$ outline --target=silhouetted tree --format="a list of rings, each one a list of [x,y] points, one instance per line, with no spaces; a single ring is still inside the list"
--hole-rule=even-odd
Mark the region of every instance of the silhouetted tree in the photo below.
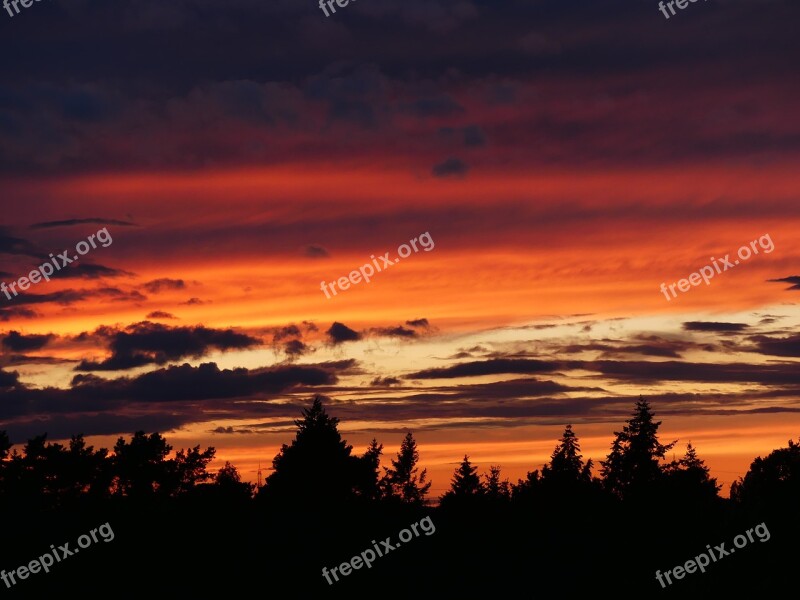
[[[730,495],[732,500],[749,508],[758,509],[770,509],[788,512],[795,512],[800,501],[800,444],[789,440],[788,447],[774,450],[765,458],[759,457],[754,460],[745,476],[732,484]]]
[[[114,447],[113,463],[115,472],[114,489],[115,495],[139,499],[151,497],[162,493],[170,487],[171,469],[166,459],[172,448],[159,433],[153,433],[148,436],[142,431],[138,431],[132,436],[130,444],[120,437]]]
[[[213,487],[218,495],[224,500],[239,501],[244,501],[249,500],[252,496],[255,485],[250,483],[241,481],[241,477],[236,467],[229,462],[226,461],[225,465],[219,469],[214,479]]]
[[[489,501],[503,503],[508,501],[511,496],[511,487],[508,479],[500,480],[500,475],[501,471],[499,466],[492,465],[488,474],[484,473],[485,482],[484,484],[485,496]]]
[[[12,444],[5,430],[0,430],[0,461],[5,461],[9,454]]]
[[[554,484],[587,483],[591,482],[591,470],[593,463],[590,458],[584,465],[580,451],[579,441],[572,429],[572,425],[568,423],[558,445],[552,453],[550,463],[545,465],[542,470],[542,478],[544,482]]]
[[[63,471],[60,475],[62,491],[61,495],[64,502],[76,501],[83,497],[99,500],[106,498],[109,494],[113,476],[108,459],[108,450],[104,448],[95,451],[93,446],[87,446],[82,434],[71,437],[68,449],[63,455]]]
[[[542,483],[542,479],[539,470],[535,470],[531,472],[528,472],[525,479],[519,479],[517,484],[512,484],[512,498],[515,502],[528,503],[535,499],[541,491]]]
[[[537,470],[527,474],[527,478],[512,487],[512,497],[515,501],[527,504],[532,503],[548,509],[555,508],[559,510],[567,504],[571,505],[578,501],[582,503],[592,499],[599,490],[599,483],[590,476],[593,463],[591,459],[584,463],[580,449],[579,441],[570,424],[568,424],[551,455],[549,463],[543,465],[541,472]]]
[[[3,493],[30,507],[51,508],[73,504],[88,498],[101,499],[108,495],[111,481],[111,470],[107,459],[108,451],[104,449],[95,452],[93,447],[87,447],[82,435],[72,437],[68,448],[58,443],[47,443],[46,434],[29,439],[21,454],[14,451],[9,460],[3,462]]]
[[[484,488],[479,476],[477,474],[477,468],[471,464],[466,454],[460,465],[454,472],[450,489],[441,497],[441,503],[443,507],[459,504],[473,502],[483,494]]]
[[[431,486],[431,482],[426,483],[427,472],[424,468],[420,473],[417,466],[419,455],[412,433],[408,432],[405,437],[396,458],[391,461],[392,468],[384,467],[385,473],[381,481],[385,497],[396,499],[409,504],[424,504],[426,496]]]
[[[0,499],[8,495],[10,485],[9,478],[9,461],[7,461],[12,444],[5,430],[0,430]]]
[[[363,482],[363,469],[361,459],[351,455],[352,447],[343,440],[338,430],[338,419],[327,414],[322,405],[322,397],[316,396],[310,409],[303,409],[303,418],[295,421],[297,432],[291,445],[284,444],[273,460],[273,473],[267,478],[265,487],[260,492],[266,500],[297,503],[345,502],[357,496],[357,490]]]
[[[211,446],[201,453],[199,445],[188,450],[181,450],[177,452],[175,458],[171,462],[172,475],[169,492],[171,494],[180,494],[189,492],[199,483],[204,483],[214,478],[214,474],[207,472],[207,465],[213,460],[216,450]]]
[[[640,397],[633,415],[620,432],[615,432],[615,438],[606,461],[601,461],[603,482],[607,490],[621,498],[630,498],[645,494],[652,493],[663,474],[662,467],[659,461],[675,445],[676,441],[666,445],[660,443],[657,434],[661,421],[655,422],[648,403]]]
[[[361,458],[356,491],[359,497],[370,500],[375,500],[379,499],[381,494],[380,485],[380,458],[383,448],[383,444],[378,444],[377,440],[373,438],[370,445]]]
[[[46,441],[47,433],[30,439],[23,448],[23,454],[14,456],[12,460],[13,466],[17,467],[16,472],[18,489],[27,501],[40,506],[52,508],[59,505],[71,492],[71,483],[68,479],[68,462],[66,450],[63,445],[56,443],[51,444]]]
[[[716,478],[711,478],[708,467],[697,455],[696,449],[689,442],[685,455],[679,460],[665,466],[666,484],[666,493],[669,497],[669,502],[682,502],[688,505],[699,506],[706,506],[719,499],[718,493],[721,487],[717,482]]]

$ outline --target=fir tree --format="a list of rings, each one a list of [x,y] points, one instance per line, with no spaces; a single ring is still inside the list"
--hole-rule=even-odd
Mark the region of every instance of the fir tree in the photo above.
[[[601,461],[603,481],[606,489],[623,498],[636,495],[651,487],[659,481],[663,473],[660,461],[677,441],[664,445],[659,442],[657,434],[661,421],[654,421],[648,402],[640,397],[633,415],[620,432],[615,432],[616,437],[606,461]]]
[[[484,487],[486,498],[493,501],[507,501],[511,495],[511,487],[508,479],[500,481],[500,467],[492,465],[488,474],[484,473],[485,482]]]
[[[408,432],[405,437],[396,458],[391,461],[392,468],[384,468],[385,473],[381,482],[385,497],[398,499],[406,504],[424,504],[425,498],[431,486],[431,482],[426,482],[427,472],[424,468],[420,473],[417,466],[419,455],[412,433]]]
[[[668,478],[670,496],[675,500],[696,504],[706,504],[718,499],[718,493],[721,487],[717,482],[716,478],[711,478],[709,470],[705,464],[697,455],[696,449],[689,442],[685,455],[680,460],[676,461],[665,467],[665,472]]]
[[[377,499],[381,496],[379,471],[380,459],[383,449],[383,445],[378,443],[374,437],[361,459],[361,466],[357,491],[358,495],[363,498],[373,500]]]
[[[359,458],[351,455],[352,447],[342,438],[338,428],[339,419],[328,415],[323,407],[321,397],[316,395],[310,408],[302,410],[303,418],[294,421],[297,428],[296,436],[290,445],[284,444],[273,460],[273,473],[268,477],[263,491],[265,498],[296,503],[314,503],[326,500],[337,502],[343,502],[354,498],[359,484],[361,467]]]
[[[541,489],[542,483],[542,478],[538,469],[526,474],[526,479],[519,479],[517,484],[512,484],[511,489],[511,498],[516,502],[528,502],[535,498]]]
[[[572,429],[572,425],[568,424],[558,444],[552,453],[550,463],[543,467],[542,476],[545,481],[556,482],[589,482],[591,478],[591,469],[593,465],[591,459],[584,464],[581,453],[578,439]]]
[[[444,503],[449,500],[475,498],[483,494],[484,487],[477,473],[477,468],[471,464],[467,455],[465,455],[463,460],[459,467],[455,470],[451,483],[451,487],[441,500]]]

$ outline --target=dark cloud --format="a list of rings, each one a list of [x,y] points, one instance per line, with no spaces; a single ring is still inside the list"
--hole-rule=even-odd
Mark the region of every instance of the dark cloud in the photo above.
[[[60,414],[58,419],[39,417],[14,421],[7,428],[9,436],[14,443],[20,443],[46,432],[50,440],[67,439],[79,432],[89,435],[128,435],[136,431],[156,431],[164,433],[174,430],[192,421],[191,414],[171,414],[161,412],[153,414],[139,415],[90,414],[76,416]]]
[[[128,226],[132,227],[137,225],[132,222],[112,219],[96,218],[86,218],[82,219],[73,219],[56,221],[52,221],[37,223],[30,226],[30,229],[48,229],[60,227],[65,227],[77,225],[88,224],[110,225],[117,226]]]
[[[284,351],[289,357],[294,358],[309,353],[311,350],[311,348],[299,340],[292,340],[284,343]]]
[[[250,370],[242,368],[221,370],[213,363],[205,363],[195,367],[186,364],[146,373],[129,382],[124,380],[118,391],[122,396],[132,400],[167,401],[241,397],[257,393],[280,393],[298,385],[315,386],[336,384],[337,378],[331,371],[314,366],[281,366]],[[112,395],[119,380],[109,385]]]
[[[575,344],[563,347],[561,351],[568,354],[572,354],[587,351],[601,351],[603,356],[609,357],[617,355],[632,354],[670,358],[682,358],[677,349],[668,344],[661,345],[653,344],[625,345],[619,345],[604,343],[590,343],[588,344]],[[677,345],[682,346],[679,342]]]
[[[227,434],[231,434],[236,433],[233,427],[232,426],[224,427],[220,426],[208,432],[211,432],[209,433]]]
[[[790,287],[786,288],[788,290],[800,290],[800,276],[790,276],[785,278],[775,279],[771,279],[767,281],[772,282],[782,282],[791,284]]]
[[[181,279],[160,278],[155,280],[150,281],[143,284],[144,289],[153,294],[157,294],[165,290],[181,290],[186,288],[185,282]]]
[[[800,357],[800,334],[794,334],[786,337],[779,338],[762,335],[750,337],[749,340],[755,343],[759,353],[770,355],[788,357]]]
[[[673,358],[680,358],[681,356],[676,350],[666,347],[654,345],[643,344],[641,345],[633,345],[621,348],[617,348],[613,352],[618,353],[641,354],[639,355]]]
[[[462,177],[466,175],[469,169],[468,165],[458,158],[450,157],[443,162],[432,167],[432,174],[437,177],[443,178],[452,176],[457,177]]]
[[[5,364],[7,365],[18,365],[41,364],[53,365],[66,364],[70,364],[75,363],[73,359],[55,357],[53,356],[33,356],[21,354],[14,354],[3,357]]]
[[[16,352],[24,352],[32,350],[38,350],[42,348],[57,337],[53,334],[39,335],[32,334],[26,335],[21,334],[17,331],[10,331],[2,340],[2,346]]]
[[[764,385],[792,385],[800,383],[800,373],[793,364],[769,364],[725,363],[719,364],[673,361],[625,361],[605,360],[583,361],[546,361],[531,359],[496,358],[491,360],[468,362],[448,367],[428,369],[405,375],[404,379],[445,379],[509,373],[526,373],[587,371],[605,377],[634,384],[647,384],[666,381],[701,382],[725,382],[756,383]],[[794,339],[786,340],[785,346],[781,340],[773,351],[790,352]]]
[[[610,0],[603,8],[584,0],[566,6],[510,0],[499,11],[485,2],[429,0],[360,4],[326,20],[318,9],[287,0],[232,0],[224,5],[183,1],[122,0],[113,22],[109,7],[93,2],[72,3],[67,9],[41,9],[22,39],[6,36],[2,41],[7,54],[19,57],[5,69],[0,110],[0,168],[9,173],[174,167],[201,168],[210,164],[268,164],[277,157],[293,159],[301,152],[370,156],[418,135],[407,127],[409,119],[432,121],[432,127],[464,130],[491,110],[492,139],[505,155],[492,157],[500,164],[521,159],[527,164],[589,164],[600,166],[740,158],[755,154],[768,161],[797,154],[800,141],[793,121],[763,119],[764,111],[779,115],[786,111],[798,42],[790,25],[797,19],[797,3],[775,0],[765,12],[760,3],[733,2],[718,10],[698,10],[692,17],[698,27],[682,31],[676,61],[693,61],[695,69],[681,71],[663,57],[663,48],[674,36],[653,6]],[[743,75],[763,80],[763,89],[745,91],[730,103]],[[84,40],[79,48],[63,48],[64,40],[52,34],[59,26]],[[261,52],[285,59],[266,63],[251,52],[253,40],[259,40]],[[644,127],[654,142],[643,149],[637,142]],[[652,97],[665,98],[664,109],[654,114],[651,109]],[[138,63],[129,56],[133,46],[145,56]],[[120,63],[130,77],[118,80]],[[413,156],[416,150],[400,147],[403,156]],[[25,53],[25,43],[44,50]],[[740,40],[747,39],[750,52],[743,53]],[[713,31],[713,51],[708,51],[709,31]],[[420,164],[428,166],[436,160],[427,155]],[[313,151],[301,140],[314,139]],[[739,71],[728,68],[733,56]],[[209,57],[208,48],[222,49]],[[68,67],[73,78],[62,77]]]
[[[574,354],[586,351],[601,351],[603,352],[616,350],[616,346],[606,343],[592,342],[594,343],[578,344],[572,344],[562,347],[560,351],[567,354]]]
[[[147,300],[147,297],[135,290],[128,291],[124,291],[118,288],[108,287],[104,287],[89,291],[87,295],[91,296],[106,297],[111,301],[118,302],[142,302]]]
[[[560,53],[562,48],[561,44],[556,40],[537,32],[531,32],[519,39],[516,45],[523,51],[531,55],[541,56]]]
[[[460,113],[464,112],[464,108],[450,96],[446,94],[439,94],[417,99],[412,102],[406,104],[401,107],[401,112],[408,113],[420,118],[451,116]]]
[[[311,258],[326,258],[330,256],[329,252],[323,247],[319,245],[308,245],[304,250],[304,256]]]
[[[9,388],[13,387],[18,384],[19,375],[17,371],[10,372],[0,369],[0,388]]]
[[[149,313],[146,317],[149,319],[178,319],[170,313],[163,311],[154,311]]]
[[[800,383],[800,371],[793,364],[771,365],[757,365],[742,363],[711,364],[707,363],[689,363],[673,361],[652,362],[644,361],[570,361],[559,364],[562,369],[586,370],[629,383],[652,383],[662,381],[705,382],[747,382],[768,385],[795,384]]]
[[[454,390],[456,396],[464,400],[489,399],[495,399],[499,400],[515,398],[519,400],[568,392],[587,391],[604,391],[600,388],[569,386],[557,383],[550,380],[543,380],[532,378],[522,378],[504,381],[460,386]]]
[[[30,305],[50,303],[55,303],[64,306],[68,306],[92,298],[98,298],[116,302],[143,302],[148,298],[137,291],[124,291],[119,288],[111,287],[103,287],[94,289],[83,289],[79,290],[69,289],[47,294],[31,294],[23,293],[13,299],[14,303],[20,305]]]
[[[601,388],[565,386],[552,381],[527,378],[481,384],[431,389],[412,394],[403,393],[401,397],[384,397],[379,401],[370,402],[370,420],[394,421],[423,418],[447,419],[448,423],[431,425],[433,429],[455,426],[454,421],[461,419],[470,419],[473,424],[480,417],[491,419],[493,424],[507,427],[521,425],[520,419],[529,418],[572,416],[607,415],[610,406],[615,413],[623,407],[628,413],[633,400],[629,398],[612,397],[592,398],[565,398],[566,391],[575,393],[583,391],[602,392]],[[365,407],[354,405],[337,405],[337,411],[354,419],[366,417]],[[384,388],[384,393],[389,393],[389,387],[379,383],[373,387]]]
[[[0,253],[15,255],[30,256],[40,258],[44,255],[34,247],[35,246],[30,242],[21,238],[16,237],[8,233],[8,229],[0,226]]]
[[[483,375],[506,374],[515,373],[519,374],[548,372],[556,370],[557,364],[538,360],[512,359],[497,358],[485,361],[478,361],[459,364],[448,367],[428,369],[412,373],[405,376],[406,379],[442,379],[479,376]]]
[[[457,141],[457,144],[466,147],[480,147],[486,145],[486,136],[482,129],[476,125],[471,125],[461,128],[445,127],[438,129],[438,134],[444,139],[448,141]]]
[[[210,301],[204,301],[196,297],[192,297],[187,301],[179,303],[182,305],[202,305],[210,303]]]
[[[401,337],[408,338],[417,337],[418,333],[414,330],[405,328],[401,326],[396,327],[376,328],[369,329],[369,333],[372,335],[391,337]]]
[[[87,290],[80,290],[69,289],[47,294],[21,294],[13,299],[14,303],[20,305],[30,305],[50,303],[55,303],[66,306],[70,305],[91,297],[91,292]]]
[[[349,124],[363,130],[376,130],[379,126],[387,123],[390,111],[388,107],[390,82],[375,65],[355,63],[348,61],[334,61],[320,72],[311,76],[304,87],[303,92],[307,99],[324,102],[327,124],[336,123]]]
[[[707,352],[721,352],[735,348],[734,342],[727,340],[722,340],[716,344],[705,342],[697,342],[687,339],[666,338],[655,335],[640,334],[633,336],[633,340],[644,342],[643,347],[651,346],[662,350],[666,353],[670,352],[681,353],[693,350]]]
[[[476,125],[471,125],[463,129],[464,141],[465,146],[470,147],[475,147],[484,146],[486,143],[486,135],[480,127]]]
[[[273,336],[273,342],[277,342],[291,337],[301,337],[302,333],[297,325],[291,324],[280,328],[274,331]]]
[[[335,363],[312,365],[281,365],[250,370],[243,368],[221,370],[215,363],[204,363],[196,367],[186,364],[159,369],[133,378],[124,377],[108,380],[89,374],[75,375],[69,389],[46,388],[36,389],[21,385],[15,372],[0,371],[0,385],[5,388],[0,406],[0,420],[22,420],[29,417],[60,421],[63,416],[87,413],[122,415],[133,410],[140,415],[144,410],[156,415],[182,416],[179,422],[185,423],[218,416],[223,418],[234,410],[240,415],[255,415],[284,409],[285,404],[267,405],[263,402],[243,403],[241,399],[255,397],[260,400],[295,390],[302,391],[307,387],[330,386],[339,381],[335,372],[352,368],[354,361],[342,361]],[[74,429],[88,434],[95,433],[87,428]],[[169,403],[170,409],[162,408],[165,403]]]
[[[40,315],[32,310],[22,307],[12,307],[10,308],[0,308],[0,322],[7,322],[13,319],[32,319]]]
[[[72,278],[95,279],[106,277],[110,278],[126,276],[132,276],[132,273],[122,270],[112,268],[101,265],[81,262],[61,269],[51,276],[52,279],[59,278]]]
[[[683,322],[683,329],[690,331],[716,332],[727,333],[732,333],[741,332],[749,328],[749,325],[742,323],[712,322],[706,322],[695,321],[691,322]]]
[[[335,321],[326,332],[327,335],[331,343],[335,345],[350,341],[356,341],[362,339],[362,335],[343,324]]]
[[[401,380],[395,377],[376,377],[370,382],[370,386],[377,387],[387,387],[395,385],[400,385],[402,384]]]
[[[206,354],[212,349],[223,350],[242,349],[254,347],[262,342],[258,339],[229,329],[225,330],[207,328],[202,326],[192,327],[171,327],[161,324],[145,321],[130,325],[122,330],[98,330],[95,334],[109,339],[110,358],[100,362],[84,360],[74,369],[80,371],[103,371],[127,369],[138,367],[148,364],[161,364],[187,357],[197,358]]]
[[[406,321],[406,325],[416,328],[423,328],[427,329],[430,327],[428,319],[424,318],[409,320]]]

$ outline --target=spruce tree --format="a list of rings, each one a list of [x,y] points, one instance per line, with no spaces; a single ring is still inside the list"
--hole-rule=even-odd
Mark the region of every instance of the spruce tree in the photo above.
[[[500,467],[492,465],[488,474],[484,473],[485,482],[484,485],[485,495],[490,501],[501,502],[509,500],[511,495],[511,485],[507,479],[500,481]]]
[[[661,421],[656,421],[647,401],[640,397],[632,417],[626,423],[622,431],[616,432],[611,451],[606,461],[601,461],[604,484],[609,491],[623,498],[635,496],[650,489],[662,479],[663,471],[660,461],[677,441],[664,445],[659,442],[657,434]]]
[[[542,487],[542,477],[538,470],[528,472],[525,479],[518,479],[517,483],[511,485],[511,497],[515,502],[528,503],[535,499],[540,492]]]
[[[419,455],[412,433],[408,431],[402,443],[396,459],[391,460],[391,468],[384,467],[385,474],[381,481],[385,497],[394,498],[408,504],[424,504],[426,496],[431,486],[431,482],[426,482],[427,472],[424,468],[420,473],[417,466]]]
[[[380,459],[383,449],[383,445],[378,443],[374,437],[369,446],[360,460],[359,480],[357,488],[357,492],[360,497],[371,500],[375,500],[380,498],[380,482],[379,471]]]
[[[718,493],[721,487],[715,478],[710,477],[709,469],[697,455],[696,449],[689,443],[685,454],[681,459],[666,466],[664,470],[666,474],[669,486],[668,493],[673,500],[698,505],[708,504],[718,499]]]
[[[591,469],[593,464],[590,458],[585,465],[580,452],[580,445],[577,437],[572,429],[572,425],[568,424],[558,444],[552,453],[550,463],[543,467],[542,476],[545,481],[566,482],[589,482],[591,478]]]
[[[473,466],[469,460],[469,456],[465,455],[463,460],[459,467],[455,470],[451,484],[451,489],[445,494],[457,497],[475,497],[479,495],[484,491],[484,487],[477,473],[477,467]]]
[[[322,501],[345,502],[355,497],[359,481],[360,458],[352,455],[352,446],[342,439],[338,426],[339,420],[328,415],[323,407],[321,397],[316,395],[310,408],[302,410],[303,418],[295,421],[297,428],[296,436],[290,445],[284,444],[273,460],[273,472],[267,479],[263,491],[265,499],[294,503],[317,503]]]

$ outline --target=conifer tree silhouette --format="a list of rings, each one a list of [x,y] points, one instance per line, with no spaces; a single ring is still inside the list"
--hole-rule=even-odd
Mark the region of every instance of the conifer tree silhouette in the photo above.
[[[356,489],[357,494],[362,498],[368,500],[375,500],[379,499],[381,495],[379,470],[380,466],[380,457],[384,448],[382,444],[378,444],[377,440],[374,437],[361,459],[360,469]]]
[[[508,479],[500,480],[501,471],[499,466],[491,465],[489,474],[483,473],[485,481],[484,485],[485,495],[489,501],[502,503],[509,500],[511,496],[511,486]]]
[[[580,451],[580,445],[577,437],[572,429],[572,425],[568,424],[558,444],[552,453],[550,463],[544,466],[542,470],[542,477],[545,482],[565,483],[572,482],[581,482],[588,483],[591,479],[591,470],[593,463],[590,458],[584,465]]]
[[[603,482],[607,490],[622,498],[629,498],[653,491],[654,487],[661,479],[663,472],[659,462],[677,441],[664,445],[659,442],[657,434],[661,421],[654,421],[648,402],[641,397],[636,404],[634,413],[620,432],[615,432],[615,438],[606,461],[601,461]]]
[[[302,411],[303,418],[293,421],[297,427],[296,437],[290,445],[283,445],[273,461],[273,473],[268,477],[262,491],[264,499],[278,502],[301,503],[316,503],[323,501],[342,503],[355,497],[359,481],[360,459],[352,454],[352,446],[343,440],[338,429],[339,418],[329,416],[322,405],[322,397],[316,395],[311,407]]]
[[[427,474],[427,469],[423,469],[420,473],[417,466],[419,455],[412,433],[408,431],[402,443],[396,459],[391,460],[391,468],[384,467],[385,474],[381,481],[384,494],[387,498],[398,499],[404,503],[411,504],[424,504],[426,496],[433,482],[426,482]]]
[[[706,505],[719,499],[718,493],[721,487],[715,478],[710,477],[709,469],[698,456],[695,448],[689,442],[685,455],[679,460],[665,466],[664,470],[667,477],[667,493],[673,502],[680,502],[697,506]]]
[[[454,472],[450,489],[442,496],[441,501],[443,507],[451,504],[465,502],[473,501],[483,495],[485,491],[484,485],[477,474],[477,467],[473,466],[469,460],[469,456],[465,455],[463,460],[460,465]]]

